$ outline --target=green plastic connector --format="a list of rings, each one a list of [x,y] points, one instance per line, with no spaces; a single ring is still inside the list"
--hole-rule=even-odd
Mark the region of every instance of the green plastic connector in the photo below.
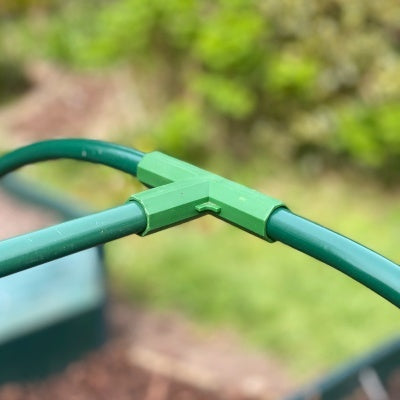
[[[266,223],[273,210],[286,206],[280,201],[246,187],[159,152],[145,154],[138,166],[137,176],[140,181],[152,189],[133,195],[129,200],[139,202],[145,210],[147,217],[147,226],[142,236],[185,221],[207,214],[211,214],[260,237],[270,241],[266,234]]]

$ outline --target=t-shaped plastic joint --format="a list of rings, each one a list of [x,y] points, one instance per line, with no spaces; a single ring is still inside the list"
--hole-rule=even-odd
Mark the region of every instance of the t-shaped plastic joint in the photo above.
[[[280,201],[249,188],[159,152],[152,152],[145,155],[138,165],[137,176],[140,181],[153,188],[131,196],[130,200],[139,202],[144,209],[147,216],[147,227],[141,235],[145,235],[200,216],[206,214],[212,214],[219,218],[267,240],[272,241],[266,234],[266,224],[269,217],[274,210],[285,205]]]

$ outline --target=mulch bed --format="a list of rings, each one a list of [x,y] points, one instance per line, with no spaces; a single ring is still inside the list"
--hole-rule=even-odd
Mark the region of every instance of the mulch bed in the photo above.
[[[281,398],[291,386],[277,365],[272,364],[259,355],[252,354],[242,349],[224,334],[217,334],[217,339],[208,337],[193,331],[193,326],[181,317],[173,314],[161,314],[147,310],[140,310],[124,303],[113,301],[109,309],[110,337],[106,344],[66,367],[64,371],[55,374],[42,381],[17,384],[13,383],[0,386],[0,400],[7,400],[129,400],[240,400],[273,399]]]
[[[89,355],[82,361],[71,365],[65,372],[41,382],[21,385],[11,384],[0,387],[0,400],[85,400],[93,399],[102,400],[134,400],[138,399],[149,400],[213,400],[222,399],[222,397],[186,384],[175,381],[159,374],[153,373],[142,368],[135,366],[127,359],[123,343],[111,343],[99,351]]]

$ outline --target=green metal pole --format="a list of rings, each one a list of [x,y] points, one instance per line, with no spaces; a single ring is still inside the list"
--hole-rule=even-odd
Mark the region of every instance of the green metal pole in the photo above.
[[[135,202],[131,202],[124,205],[80,218],[47,228],[5,240],[0,242],[0,278],[49,261],[134,233],[140,233],[145,229],[147,222],[145,214],[141,206]]]
[[[137,171],[137,166],[144,154],[140,151],[115,144],[95,140],[83,139],[59,139],[39,142],[20,148],[5,155],[0,158],[0,176],[4,175],[26,165],[42,161],[60,159],[74,159],[107,165],[135,176]]]
[[[371,250],[339,234],[292,213],[288,210],[282,208],[274,211],[268,220],[266,230],[269,237],[292,247],[321,261],[333,267],[356,280],[385,298],[393,304],[400,308],[400,266]]]
[[[298,216],[285,209],[283,203],[171,157],[155,152],[146,155],[136,150],[113,144],[85,139],[63,139],[36,143],[10,153],[0,159],[0,176],[28,163],[61,158],[71,158],[108,165],[137,176],[141,182],[154,189],[137,194],[131,198],[133,215],[110,210],[37,232],[0,242],[0,276],[5,275],[132,233],[149,233],[198,216],[202,213],[210,213],[265,239],[278,240],[332,266],[368,287],[400,308],[400,266],[347,238]],[[126,205],[113,210],[126,210]]]

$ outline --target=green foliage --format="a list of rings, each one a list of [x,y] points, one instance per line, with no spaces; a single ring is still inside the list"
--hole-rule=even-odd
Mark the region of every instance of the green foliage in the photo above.
[[[375,166],[379,166],[386,162],[398,163],[400,155],[400,103],[388,103],[374,108],[365,106],[347,107],[339,116],[339,123],[338,132],[341,146],[347,149],[356,158],[368,165]]]
[[[257,13],[252,9],[244,11],[230,8],[231,7],[219,7],[217,11],[207,18],[204,21],[199,27],[197,38],[194,44],[193,49],[194,54],[204,67],[217,71],[232,71],[235,73],[247,71],[260,61],[262,56],[262,40],[266,33],[264,28],[265,22],[261,15]]]
[[[313,94],[313,90],[316,83],[317,76],[319,69],[315,60],[311,59],[303,59],[289,53],[290,54],[276,56],[267,66],[265,86],[268,90],[278,96],[284,96],[291,95],[301,97],[309,97]]]
[[[196,93],[200,94],[211,109],[218,113],[240,119],[249,115],[255,109],[255,96],[246,86],[246,85],[220,75],[205,74],[199,76],[194,83]]]
[[[40,23],[40,29],[33,29],[29,34],[35,41],[29,48],[77,68],[95,68],[124,63],[132,67],[145,92],[150,79],[157,89],[147,100],[149,109],[155,110],[149,121],[148,130],[160,132],[163,128],[157,120],[185,120],[188,106],[192,113],[203,118],[203,134],[201,138],[180,133],[166,125],[162,136],[171,147],[174,142],[179,152],[192,148],[191,141],[202,141],[204,149],[219,144],[227,152],[245,154],[267,153],[276,156],[283,153],[285,162],[292,154],[301,157],[311,151],[321,157],[365,165],[373,169],[391,170],[398,153],[397,125],[400,96],[400,40],[399,33],[400,8],[395,0],[348,1],[334,0],[251,0],[207,0],[200,2],[193,0],[124,0],[83,2],[71,0]],[[176,103],[183,107],[169,107]]]
[[[203,134],[204,130],[204,126],[202,118],[197,108],[192,106],[188,103],[176,102],[167,107],[153,131],[151,137],[154,142],[152,147],[156,147],[168,153],[183,156],[188,152],[201,146],[204,139]]]
[[[49,56],[76,66],[85,67],[104,65],[123,59],[131,61],[151,57],[153,52],[164,51],[168,48],[185,48],[195,28],[195,14],[196,2],[177,0],[166,2],[151,0],[145,2],[138,0],[119,0],[104,5],[99,8],[97,4],[91,3],[84,5],[74,2],[65,8],[65,12],[50,19],[48,30],[45,34],[47,42],[46,51]]]

